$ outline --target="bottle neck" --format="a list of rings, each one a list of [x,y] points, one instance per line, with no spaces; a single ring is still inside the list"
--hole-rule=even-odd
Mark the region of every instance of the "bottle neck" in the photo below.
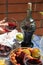
[[[28,22],[31,17],[32,19],[32,10],[29,10],[28,8],[27,13],[27,17],[26,19]]]

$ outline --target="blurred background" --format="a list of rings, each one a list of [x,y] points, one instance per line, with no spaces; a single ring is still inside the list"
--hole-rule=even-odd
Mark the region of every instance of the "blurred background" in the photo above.
[[[43,4],[43,0],[0,0],[0,20],[3,20],[3,17],[4,19],[7,15],[7,17],[16,19],[18,22],[18,30],[20,30],[20,26],[19,28],[20,24],[26,16],[27,12],[27,4],[28,2],[32,2],[32,16],[34,19],[36,23],[36,32],[35,30],[34,34],[39,35],[43,35]],[[41,11],[42,13],[40,13]]]

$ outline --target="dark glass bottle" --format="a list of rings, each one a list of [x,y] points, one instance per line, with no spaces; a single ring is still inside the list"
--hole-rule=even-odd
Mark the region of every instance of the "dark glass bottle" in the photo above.
[[[21,47],[33,47],[33,43],[31,42],[32,36],[34,32],[36,27],[34,19],[32,17],[32,3],[28,3],[27,16],[26,17],[21,24],[21,28],[24,34],[24,39],[22,43],[21,42]]]

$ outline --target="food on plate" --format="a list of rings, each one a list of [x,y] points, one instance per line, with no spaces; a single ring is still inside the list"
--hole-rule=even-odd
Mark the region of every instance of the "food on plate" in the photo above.
[[[10,61],[15,65],[24,65],[24,59],[38,59],[34,57],[33,58],[32,53],[35,48],[30,48],[30,50],[27,46],[27,48],[25,47],[23,48],[19,48],[12,50],[9,56],[10,57]],[[40,60],[39,58],[38,60]]]
[[[23,49],[23,52],[26,54],[31,55],[31,52],[27,49]]]
[[[20,55],[21,51],[22,53],[22,48],[18,48],[18,50],[17,48],[15,52],[17,56]]]
[[[32,54],[33,48],[29,48],[31,47],[27,48]]]
[[[40,50],[38,48],[34,48],[32,52],[32,56],[35,58],[39,58],[40,56]]]
[[[10,52],[11,48],[7,46],[0,44],[0,56],[5,56]]]
[[[22,41],[24,36],[23,35],[22,33],[18,33],[16,36],[16,38],[18,41]]]

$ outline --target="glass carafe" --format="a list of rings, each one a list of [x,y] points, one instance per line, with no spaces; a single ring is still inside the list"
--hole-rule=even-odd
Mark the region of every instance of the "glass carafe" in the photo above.
[[[22,47],[33,47],[33,43],[31,42],[32,36],[34,32],[36,27],[34,19],[32,17],[32,3],[28,3],[27,15],[25,19],[23,20],[21,24],[21,28],[23,32],[24,36],[24,39],[22,43],[21,44]]]

